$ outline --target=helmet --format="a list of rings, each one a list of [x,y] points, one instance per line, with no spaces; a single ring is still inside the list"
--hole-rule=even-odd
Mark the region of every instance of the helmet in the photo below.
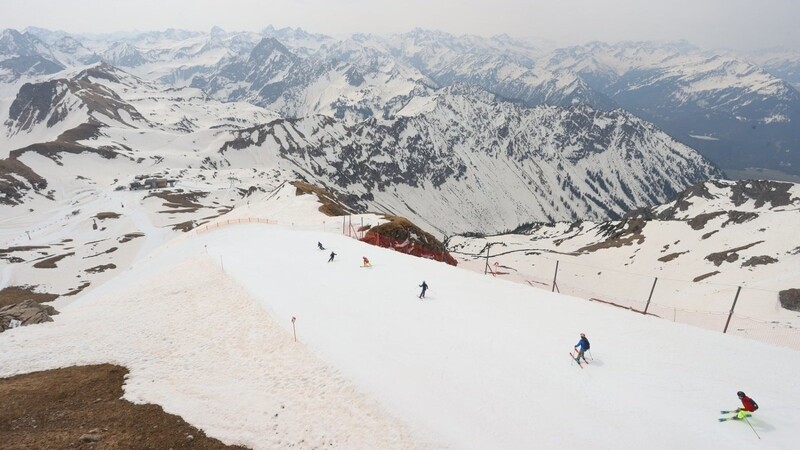
[[[745,397],[745,393],[741,391],[739,391],[738,390],[737,395],[739,398]]]
[[[585,334],[584,333],[580,333],[581,338],[582,337],[585,337]]]

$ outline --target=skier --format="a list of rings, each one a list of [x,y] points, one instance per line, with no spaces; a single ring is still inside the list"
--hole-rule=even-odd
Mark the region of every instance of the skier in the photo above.
[[[370,261],[369,261],[367,257],[364,256],[363,259],[363,267],[371,267]]]
[[[335,256],[336,256],[336,253],[332,251],[329,258],[328,262],[332,262],[333,261]]]
[[[318,248],[321,250],[325,250],[324,246],[320,243],[322,242],[318,242]]]
[[[737,394],[743,405],[743,407],[736,409],[737,416],[733,417],[734,420],[740,420],[745,418],[749,413],[753,413],[759,408],[757,404],[754,400],[750,398],[742,391],[738,391]]]
[[[588,362],[585,358],[584,352],[590,349],[590,344],[584,333],[580,333],[580,339],[574,347],[578,351],[578,355],[575,359],[579,364],[581,358],[588,363]]]
[[[425,294],[428,288],[428,286],[424,280],[421,285],[418,286],[422,288],[420,295],[419,293],[419,298],[422,299],[426,298],[425,297]]]

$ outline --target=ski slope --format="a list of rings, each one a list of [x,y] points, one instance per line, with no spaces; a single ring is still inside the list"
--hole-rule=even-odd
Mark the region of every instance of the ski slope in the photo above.
[[[231,225],[203,234],[190,233],[171,240],[110,281],[74,299],[53,302],[61,313],[52,323],[16,329],[0,334],[0,377],[70,365],[113,362],[130,368],[124,395],[130,401],[156,403],[226,443],[242,444],[258,449],[319,447],[355,449],[397,448],[512,449],[549,448],[747,449],[751,448],[796,449],[795,429],[800,420],[800,352],[657,319],[480,275],[462,269],[378,248],[333,233],[262,224]],[[750,420],[761,439],[743,422],[718,423],[719,410],[739,407],[736,390],[743,390],[762,406]],[[308,195],[285,200],[282,221],[322,221]],[[581,370],[567,356],[583,331],[592,343],[590,364]],[[423,279],[430,287],[423,302],[416,297]],[[362,256],[370,258],[373,268],[360,268]],[[293,341],[291,317],[295,317],[298,342]],[[332,263],[327,262],[331,249],[338,254]]]

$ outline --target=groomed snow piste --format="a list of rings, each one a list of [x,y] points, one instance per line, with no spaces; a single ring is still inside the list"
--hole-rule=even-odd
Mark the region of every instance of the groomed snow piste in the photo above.
[[[500,280],[364,244],[350,238],[320,231],[299,231],[273,225],[233,225],[202,234],[189,233],[163,245],[111,281],[72,300],[53,302],[61,314],[51,323],[15,329],[0,334],[0,377],[76,364],[118,363],[131,369],[124,390],[129,401],[157,403],[220,440],[260,449],[320,447],[358,449],[456,448],[461,449],[604,448],[699,449],[796,448],[796,426],[800,421],[799,352],[652,318]],[[719,410],[739,407],[736,390],[744,390],[762,406],[750,420],[761,439],[744,422],[717,422]],[[567,355],[583,331],[592,342],[590,365],[581,370]],[[314,216],[308,196],[297,197],[297,215]],[[431,287],[424,302],[416,298],[423,279]],[[360,268],[362,256],[368,256],[374,267]],[[291,318],[295,316],[298,342],[293,342]],[[332,263],[327,262],[331,249],[338,254]]]

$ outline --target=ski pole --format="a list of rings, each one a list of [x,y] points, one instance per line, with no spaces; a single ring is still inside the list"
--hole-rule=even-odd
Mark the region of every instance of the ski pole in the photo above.
[[[754,432],[760,441],[760,437],[752,425],[749,421],[745,415],[744,419],[748,424]]]
[[[592,360],[594,360],[593,356],[592,355],[591,350],[588,350],[589,355]]]

